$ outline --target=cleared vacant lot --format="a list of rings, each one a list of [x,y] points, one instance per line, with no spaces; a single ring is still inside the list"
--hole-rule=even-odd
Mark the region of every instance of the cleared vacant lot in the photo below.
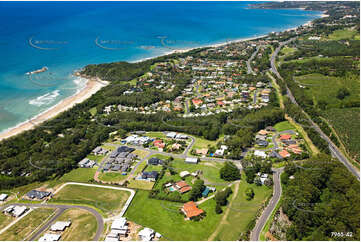
[[[56,209],[46,208],[38,208],[31,212],[3,233],[0,236],[0,240],[3,241],[5,240],[10,241],[21,241],[27,238],[30,234],[32,232],[47,219],[51,215],[52,215],[55,210]]]
[[[67,185],[60,190],[49,202],[55,203],[78,204],[90,205],[91,206],[97,208],[106,214],[115,214],[121,211],[122,208],[129,196],[129,192],[117,190],[95,187],[84,186],[78,185]]]

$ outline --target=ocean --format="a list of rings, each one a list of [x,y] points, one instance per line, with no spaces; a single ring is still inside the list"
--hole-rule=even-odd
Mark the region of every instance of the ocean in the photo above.
[[[122,61],[135,61],[164,54],[176,49],[204,46],[239,39],[264,35],[274,31],[280,31],[299,26],[321,16],[321,12],[296,9],[278,10],[250,9],[247,5],[254,2],[0,2],[0,132],[28,120],[53,106],[65,98],[75,94],[85,86],[85,80],[73,76],[73,72],[89,64]],[[47,71],[33,75],[26,75],[27,72],[38,70],[47,66]]]

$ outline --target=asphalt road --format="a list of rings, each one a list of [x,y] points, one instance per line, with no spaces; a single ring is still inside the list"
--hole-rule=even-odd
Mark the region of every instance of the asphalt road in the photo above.
[[[272,213],[281,197],[282,189],[280,181],[280,175],[283,171],[283,167],[278,169],[273,169],[273,179],[274,185],[273,196],[270,201],[268,205],[265,209],[262,214],[257,221],[255,226],[251,234],[251,241],[258,241],[259,239],[260,234],[267,221]]]
[[[320,137],[326,141],[328,143],[331,154],[335,157],[342,163],[346,166],[346,168],[358,179],[356,180],[360,180],[360,176],[359,172],[348,160],[342,153],[334,143],[330,140],[328,136],[324,134],[324,132],[320,129],[318,125],[312,121],[312,120],[304,110],[298,104],[293,95],[291,91],[287,86],[287,84],[286,83],[287,94],[291,101],[293,103],[299,106],[302,110],[302,111],[306,116],[311,125],[315,130],[315,131],[319,133]],[[280,43],[279,47],[277,47],[271,57],[271,70],[277,77],[283,81],[284,81],[282,77],[280,75],[277,69],[275,60],[279,52],[283,46],[295,40],[297,38],[295,37],[287,41]]]
[[[251,64],[251,62],[254,58],[258,52],[261,46],[257,46],[256,50],[247,61],[246,63],[247,65],[247,74],[251,74],[256,75],[256,74],[251,67],[250,62]]]
[[[8,204],[0,208],[1,211],[5,208],[11,205],[23,206],[32,207],[42,207],[55,208],[59,209],[59,213],[58,211],[54,217],[53,217],[45,224],[39,229],[36,232],[31,238],[30,240],[33,240],[47,229],[66,209],[74,208],[83,209],[88,211],[93,214],[97,221],[98,226],[97,227],[96,235],[94,236],[93,241],[98,241],[104,229],[104,222],[102,216],[95,210],[89,207],[77,205],[69,205],[47,204],[41,204],[15,203],[11,203],[13,204]]]

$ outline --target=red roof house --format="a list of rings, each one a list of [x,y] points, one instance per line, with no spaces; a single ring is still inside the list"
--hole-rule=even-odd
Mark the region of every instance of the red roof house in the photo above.
[[[279,152],[279,156],[280,155],[284,158],[290,157],[289,151],[288,153],[286,150],[283,150]]]
[[[290,140],[291,139],[291,135],[287,134],[281,134],[280,136],[280,140]]]
[[[185,203],[182,208],[182,212],[186,215],[187,219],[191,219],[195,217],[199,216],[205,212],[203,210],[198,208],[196,204],[192,201],[189,202]]]

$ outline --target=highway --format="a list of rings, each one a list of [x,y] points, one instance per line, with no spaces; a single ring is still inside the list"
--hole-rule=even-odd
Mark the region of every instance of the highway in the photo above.
[[[293,103],[299,106],[302,110],[302,111],[306,116],[309,122],[316,132],[318,132],[321,138],[325,140],[328,143],[331,154],[335,157],[342,163],[346,166],[346,168],[358,179],[356,180],[360,180],[360,176],[359,172],[347,159],[338,148],[329,138],[319,127],[316,123],[314,123],[307,113],[303,110],[301,106],[300,107],[289,88],[288,89],[287,83],[285,83],[287,91],[287,94],[291,101]],[[274,52],[271,57],[271,70],[277,77],[283,81],[285,80],[280,76],[280,75],[277,69],[276,62],[276,58],[279,52],[283,46],[295,40],[297,38],[295,37],[283,42],[278,46]]]
[[[250,236],[251,241],[258,241],[259,239],[260,234],[267,221],[271,215],[277,204],[280,199],[282,193],[282,189],[280,181],[280,175],[283,171],[283,167],[278,169],[273,169],[273,178],[274,186],[273,195],[268,205],[264,210],[262,214],[257,221],[255,226]]]

